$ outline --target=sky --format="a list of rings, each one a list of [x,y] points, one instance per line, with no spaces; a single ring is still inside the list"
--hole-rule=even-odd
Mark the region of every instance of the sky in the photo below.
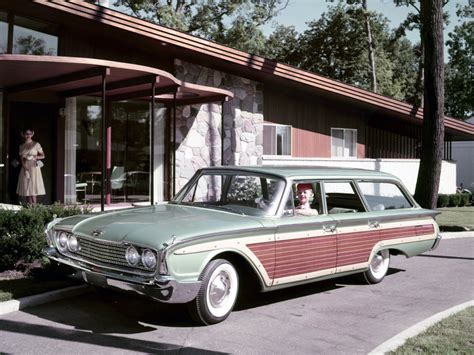
[[[290,0],[288,6],[274,19],[273,23],[266,25],[263,29],[265,34],[269,35],[274,29],[277,23],[287,26],[294,26],[297,31],[301,34],[307,27],[307,22],[320,18],[321,14],[327,10],[328,6],[337,3],[337,0],[332,3],[325,0]],[[396,28],[406,18],[407,14],[411,11],[411,7],[402,6],[396,7],[393,0],[368,0],[368,6],[369,10],[381,13],[390,20],[390,28]],[[445,5],[444,10],[450,14],[449,19],[449,23],[445,30],[445,41],[448,39],[447,34],[453,30],[454,26],[458,24],[456,13],[456,4],[468,5],[468,0],[451,0]],[[419,34],[415,31],[407,32],[408,39],[413,43],[419,42]]]

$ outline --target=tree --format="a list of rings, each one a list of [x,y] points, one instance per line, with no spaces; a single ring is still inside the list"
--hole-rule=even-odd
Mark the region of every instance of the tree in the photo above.
[[[266,49],[264,55],[274,60],[294,66],[298,66],[299,62],[300,62],[298,50],[299,44],[299,34],[292,25],[288,27],[281,25],[279,25],[268,38],[265,45]]]
[[[448,48],[449,57],[449,62],[446,68],[445,85],[445,111],[447,115],[462,119],[466,119],[473,115],[474,111],[474,21],[465,21],[466,18],[472,18],[472,14],[467,6],[463,8],[459,7],[457,13],[463,22],[454,28],[453,32],[448,34],[449,39],[446,43]]]
[[[121,6],[126,8],[135,16],[158,24],[222,43],[243,50],[258,54],[265,53],[265,37],[259,27],[268,22],[287,6],[289,0],[177,0],[116,0],[113,6]]]
[[[424,46],[424,96],[422,149],[418,177],[415,192],[415,197],[422,207],[434,209],[436,205],[440,178],[444,136],[444,87],[443,26],[443,0],[421,0],[421,35]]]
[[[412,70],[416,65],[412,47],[406,38],[394,38],[389,29],[387,19],[374,12],[368,12],[358,5],[348,5],[341,2],[329,7],[328,11],[322,14],[320,19],[310,22],[306,31],[295,39],[297,32],[288,28],[280,27],[270,38],[273,42],[268,47],[276,48],[270,54],[273,58],[288,64],[326,76],[337,80],[369,90],[373,90],[373,79],[377,79],[377,91],[382,94],[404,100],[411,92],[416,71]],[[378,64],[372,67],[367,59],[370,55],[367,43],[367,33],[364,25],[367,14],[370,18],[371,34],[374,50],[374,61]],[[289,49],[281,49],[277,46],[279,38],[283,38],[282,43],[291,45]],[[371,72],[376,69],[376,76]]]
[[[375,46],[372,35],[370,15],[367,4],[367,0],[345,0],[347,4],[351,5],[358,4],[362,6],[364,17],[364,27],[366,35],[367,43],[368,56],[368,60],[370,67],[370,71],[371,77],[370,75],[372,90],[373,92],[377,92],[377,78],[376,69],[375,50]],[[335,1],[333,0],[325,0],[328,1]]]
[[[32,35],[28,35],[26,36],[22,36],[18,38],[16,42],[17,50],[18,54],[41,55],[51,55],[50,51],[47,50],[45,41],[41,38],[38,38]]]

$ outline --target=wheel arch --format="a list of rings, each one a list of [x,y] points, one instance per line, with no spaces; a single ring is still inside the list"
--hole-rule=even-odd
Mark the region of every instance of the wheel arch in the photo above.
[[[221,251],[212,256],[208,261],[209,262],[216,259],[224,259],[230,262],[236,269],[240,280],[240,284],[244,287],[260,291],[264,289],[264,282],[252,263],[243,255],[235,251],[229,250]]]

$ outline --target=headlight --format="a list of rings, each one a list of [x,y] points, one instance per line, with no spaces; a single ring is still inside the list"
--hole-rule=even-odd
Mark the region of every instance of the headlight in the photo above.
[[[131,246],[129,246],[126,251],[125,256],[127,261],[131,266],[135,266],[139,263],[140,259],[140,255],[135,247]]]
[[[148,249],[147,249],[143,251],[142,256],[142,263],[146,268],[151,269],[155,268],[156,266],[157,260],[156,256],[154,252]]]
[[[80,251],[80,246],[77,237],[73,236],[75,235],[70,235],[67,242],[67,246],[70,252],[76,252]]]
[[[66,232],[60,231],[57,235],[57,246],[59,250],[59,251],[64,252],[68,249],[67,248],[68,236]]]

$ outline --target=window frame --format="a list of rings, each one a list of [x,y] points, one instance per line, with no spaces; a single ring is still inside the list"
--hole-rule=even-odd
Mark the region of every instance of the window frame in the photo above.
[[[355,128],[347,128],[335,127],[331,127],[331,144],[330,148],[331,152],[331,158],[351,159],[356,158],[357,160],[357,146],[358,130]],[[333,154],[334,136],[333,131],[337,131],[335,130],[343,131],[343,136],[342,140],[343,144],[343,148],[345,145],[345,137],[346,131],[351,131],[355,133],[354,137],[355,137],[353,144],[353,148],[354,154],[353,156],[341,156],[335,155]]]
[[[4,54],[13,54],[13,49],[14,45],[13,41],[14,37],[14,28],[16,24],[15,18],[19,17],[35,22],[46,24],[50,26],[55,29],[53,31],[45,32],[37,31],[57,38],[57,47],[55,56],[59,56],[62,54],[60,53],[61,43],[60,28],[58,24],[33,17],[29,16],[25,16],[20,14],[12,13],[11,11],[1,10],[0,11],[6,14],[8,28],[7,37],[7,50]],[[27,27],[23,27],[35,31],[35,30]]]
[[[333,179],[321,179],[321,184],[323,200],[325,210],[328,215],[338,215],[338,213],[330,213],[329,208],[327,202],[327,193],[325,183],[348,183],[351,187],[355,196],[360,200],[361,204],[365,211],[358,211],[355,213],[365,213],[370,212],[370,207],[369,207],[365,198],[361,192],[357,183],[359,180],[349,179],[340,179],[337,178]]]
[[[399,188],[402,194],[412,207],[407,208],[397,209],[391,209],[387,211],[407,210],[419,208],[418,204],[413,197],[400,182],[388,179],[358,179],[354,181],[354,182],[360,196],[363,202],[366,207],[368,212],[380,212],[372,209],[370,205],[367,201],[364,194],[360,188],[359,183],[368,183],[366,182],[375,183],[387,183],[392,184]]]
[[[267,154],[263,153],[262,155],[265,157],[292,157],[292,152],[293,132],[292,125],[282,124],[273,123],[269,122],[264,122],[263,125],[263,130],[265,129],[265,126],[271,126],[275,127],[275,134],[276,150],[278,151],[277,131],[276,127],[285,127],[289,128],[289,135],[290,139],[289,144],[289,154],[284,154],[280,155],[276,154]],[[263,131],[262,131],[263,140],[262,141],[262,145],[263,151],[265,150],[264,145],[265,147],[265,143]]]

